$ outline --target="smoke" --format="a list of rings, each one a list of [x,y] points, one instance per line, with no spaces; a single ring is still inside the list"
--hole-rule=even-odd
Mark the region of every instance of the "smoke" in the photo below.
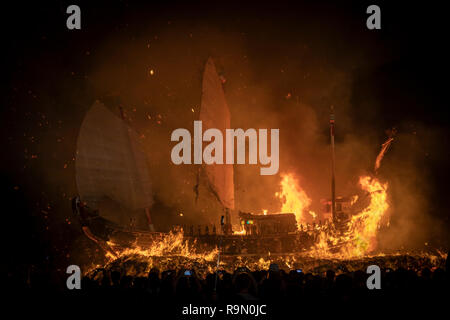
[[[435,147],[436,142],[441,134],[440,130],[418,123],[413,123],[405,121],[401,126],[402,133],[397,136],[393,143],[393,147],[388,155],[388,159],[383,160],[382,167],[380,175],[389,182],[390,208],[390,224],[389,228],[384,229],[379,238],[380,249],[413,248],[424,248],[428,246],[438,247],[444,244],[438,240],[444,238],[445,228],[434,215],[436,209],[433,184],[432,173],[429,163],[429,154]]]
[[[418,123],[414,129],[397,114],[385,122],[388,114],[382,105],[386,100],[378,91],[380,80],[371,78],[370,72],[390,59],[390,53],[383,50],[378,38],[368,40],[365,34],[348,32],[348,25],[338,28],[345,19],[337,17],[323,24],[319,18],[295,17],[295,29],[290,22],[273,25],[258,18],[230,20],[227,16],[217,19],[217,13],[213,19],[170,19],[158,18],[141,21],[79,45],[68,45],[67,50],[73,57],[69,68],[54,52],[45,52],[35,57],[22,67],[29,73],[29,85],[20,78],[13,80],[19,95],[23,93],[22,104],[41,111],[47,118],[35,112],[24,121],[22,113],[10,123],[22,123],[21,128],[15,128],[20,143],[26,141],[27,154],[40,153],[32,175],[40,178],[46,204],[61,200],[56,215],[63,224],[69,215],[69,195],[76,193],[73,164],[77,133],[84,114],[97,98],[114,111],[120,106],[124,109],[129,123],[142,137],[142,143],[148,156],[155,201],[152,211],[156,226],[163,230],[174,224],[200,224],[208,222],[208,212],[221,210],[213,196],[206,196],[196,205],[194,190],[198,168],[193,165],[174,166],[170,159],[170,133],[177,128],[193,129],[193,120],[198,119],[201,96],[201,84],[204,65],[208,57],[212,56],[220,73],[227,79],[224,88],[231,114],[232,128],[280,128],[280,173],[291,172],[299,179],[301,186],[312,200],[312,211],[320,212],[320,198],[330,198],[329,109],[334,105],[336,118],[336,195],[352,195],[358,191],[358,177],[372,170],[376,156],[385,137],[383,131],[393,125],[398,126],[400,133],[380,166],[380,177],[389,184],[391,226],[383,230],[380,247],[399,247],[406,244],[420,245],[433,234],[436,223],[428,213],[432,190],[429,173],[424,169],[422,146],[433,145],[429,150],[440,150],[435,141],[444,135]],[[235,165],[236,209],[250,212],[279,212],[281,204],[274,194],[279,190],[280,176],[260,176],[259,165]],[[40,79],[39,74],[48,74],[45,86]],[[43,122],[45,129],[28,129]],[[37,138],[38,143],[29,143],[30,136]],[[361,79],[369,79],[361,86]]]
[[[198,119],[201,96],[201,83],[204,64],[210,55],[214,58],[218,70],[227,79],[224,88],[231,113],[232,128],[280,128],[280,173],[294,173],[299,179],[301,186],[312,200],[312,211],[321,212],[320,200],[330,197],[330,159],[328,118],[331,104],[336,108],[336,188],[338,196],[348,196],[358,192],[357,180],[361,174],[371,173],[380,145],[384,140],[383,131],[388,128],[373,126],[361,127],[358,117],[363,111],[371,114],[374,118],[383,116],[373,111],[381,101],[358,101],[353,98],[361,93],[355,85],[357,70],[365,70],[367,63],[361,60],[358,52],[352,61],[352,52],[347,53],[352,64],[325,58],[329,43],[317,41],[312,49],[307,42],[292,48],[290,43],[280,42],[280,52],[267,54],[248,43],[245,35],[231,31],[222,31],[205,26],[194,26],[186,30],[181,26],[172,26],[162,32],[144,32],[145,36],[135,37],[132,42],[125,42],[127,34],[106,40],[95,54],[98,60],[88,78],[93,90],[104,97],[118,96],[132,126],[144,136],[143,144],[148,155],[157,204],[153,210],[155,222],[163,229],[172,224],[192,224],[213,223],[207,213],[220,212],[220,205],[205,188],[199,202],[195,203],[194,189],[198,167],[191,165],[174,166],[170,160],[170,151],[174,144],[170,142],[170,133],[176,128],[187,128],[192,132],[194,120]],[[414,238],[421,242],[429,232],[423,226],[420,233],[415,231],[418,221],[424,226],[426,199],[421,186],[427,177],[420,177],[417,163],[412,159],[406,165],[401,156],[410,147],[403,145],[405,139],[401,136],[394,142],[396,150],[392,150],[382,164],[382,178],[389,183],[389,192],[391,196],[391,226],[380,243],[400,246]],[[280,212],[281,204],[274,194],[279,190],[280,176],[260,176],[259,165],[235,165],[236,209],[249,212],[261,212],[264,208],[271,212]]]

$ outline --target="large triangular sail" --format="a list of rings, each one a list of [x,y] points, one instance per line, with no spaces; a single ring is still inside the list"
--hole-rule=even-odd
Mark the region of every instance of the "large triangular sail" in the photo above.
[[[221,81],[215,67],[213,59],[209,58],[206,64],[203,76],[201,108],[199,117],[202,122],[203,132],[211,128],[219,129],[225,138],[225,130],[230,128],[230,112],[225,97]],[[225,209],[234,209],[235,204],[234,195],[233,165],[229,164],[212,164],[201,167],[206,174],[208,186],[211,191]]]
[[[135,210],[149,208],[153,203],[151,183],[148,170],[146,156],[141,147],[138,134],[127,125],[124,121],[114,114],[101,103],[96,101],[86,115],[81,126],[77,142],[76,165],[76,179],[78,191],[82,200],[87,202],[91,206],[95,208],[97,204],[105,199],[110,199],[116,202],[128,210]]]

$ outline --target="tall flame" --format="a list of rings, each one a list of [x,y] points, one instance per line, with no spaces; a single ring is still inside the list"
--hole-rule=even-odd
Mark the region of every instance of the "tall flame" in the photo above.
[[[311,200],[300,186],[298,181],[291,172],[287,174],[282,174],[282,179],[280,184],[281,188],[281,192],[275,193],[275,196],[281,200],[282,204],[281,212],[294,213],[298,224],[302,224],[307,223],[308,219],[305,214],[307,212],[315,219],[315,213],[311,211],[307,211],[307,209],[311,204]]]
[[[387,183],[382,183],[374,177],[368,176],[361,176],[359,180],[360,187],[369,194],[370,200],[368,206],[353,215],[347,224],[346,232],[343,234],[335,235],[326,230],[321,230],[317,238],[314,246],[313,255],[323,257],[331,256],[335,257],[348,258],[362,256],[372,251],[376,248],[376,236],[381,222],[386,213],[389,206],[387,202]],[[292,173],[282,174],[281,191],[274,194],[282,201],[282,211],[295,213],[298,224],[305,224],[316,218],[316,214],[308,209],[311,204],[311,200],[300,186],[298,181]],[[355,204],[358,198],[356,195],[351,198],[351,205]]]
[[[360,256],[365,253],[374,250],[376,247],[376,236],[382,219],[389,207],[387,200],[387,183],[383,184],[375,178],[368,176],[361,176],[359,182],[362,188],[362,189],[370,193],[370,203],[365,209],[356,215],[354,215],[349,223],[353,234],[354,242],[355,246],[353,250],[354,255]]]
[[[353,215],[347,225],[347,230],[344,235],[336,236],[322,231],[318,236],[314,249],[313,255],[317,257],[328,257],[348,259],[357,257],[361,257],[373,251],[376,247],[377,243],[376,238],[381,222],[389,207],[387,200],[387,183],[381,183],[378,179],[368,176],[360,176],[359,183],[361,188],[369,193],[370,199],[368,206],[359,212]],[[352,200],[352,204],[358,199],[355,195]],[[339,250],[329,250],[337,247],[340,243]]]

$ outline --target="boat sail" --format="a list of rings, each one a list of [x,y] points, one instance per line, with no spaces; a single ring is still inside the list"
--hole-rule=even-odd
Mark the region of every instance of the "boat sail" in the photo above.
[[[150,219],[149,210],[153,203],[151,183],[147,165],[147,158],[141,147],[138,134],[121,119],[113,113],[100,102],[96,100],[85,116],[81,126],[77,142],[76,162],[76,181],[79,194],[82,200],[94,209],[99,209],[99,214],[104,218],[122,226],[132,226],[138,228],[145,225],[145,212]],[[151,221],[147,221],[148,227],[152,228]]]
[[[203,131],[213,128],[219,129],[225,137],[225,131],[230,128],[230,113],[222,86],[222,83],[217,72],[213,59],[209,58],[205,66],[202,85],[202,96],[200,114],[199,119],[202,121]],[[233,164],[212,164],[208,165],[203,165],[200,169],[199,174],[207,177],[201,181],[206,180],[207,189],[212,193],[222,206],[227,217],[227,225],[231,227],[230,215],[235,206],[234,191],[233,168]]]

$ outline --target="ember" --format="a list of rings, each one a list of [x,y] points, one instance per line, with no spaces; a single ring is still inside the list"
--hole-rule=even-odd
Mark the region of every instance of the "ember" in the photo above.
[[[404,5],[394,1],[379,6],[378,28],[370,28],[372,16],[364,5],[291,1],[284,3],[209,2],[164,4],[124,1],[105,5],[83,0],[80,30],[67,30],[65,3],[46,5],[35,1],[24,10],[20,1],[9,1],[5,11],[5,80],[2,108],[3,130],[2,177],[4,194],[2,224],[6,292],[18,292],[17,302],[29,307],[25,297],[43,296],[45,307],[55,300],[42,293],[76,297],[96,292],[108,300],[107,305],[88,299],[106,310],[135,310],[110,301],[112,296],[126,294],[141,305],[152,318],[158,318],[146,302],[169,301],[175,311],[175,303],[190,298],[207,304],[257,301],[267,305],[268,319],[293,319],[306,314],[301,307],[315,300],[322,306],[313,313],[319,317],[330,301],[351,302],[351,310],[363,300],[380,307],[378,296],[399,305],[416,305],[413,295],[434,293],[448,285],[449,241],[448,192],[450,152],[447,82],[446,75],[445,10]],[[284,300],[296,308],[294,317],[280,317],[271,313],[270,303]],[[381,274],[381,286],[366,286],[369,266]],[[70,278],[82,286],[67,287],[70,269],[77,270]],[[397,298],[409,292],[408,304],[399,304]],[[82,304],[67,298],[72,310]],[[216,308],[215,318],[228,318]],[[146,303],[141,304],[135,296],[142,295]]]

